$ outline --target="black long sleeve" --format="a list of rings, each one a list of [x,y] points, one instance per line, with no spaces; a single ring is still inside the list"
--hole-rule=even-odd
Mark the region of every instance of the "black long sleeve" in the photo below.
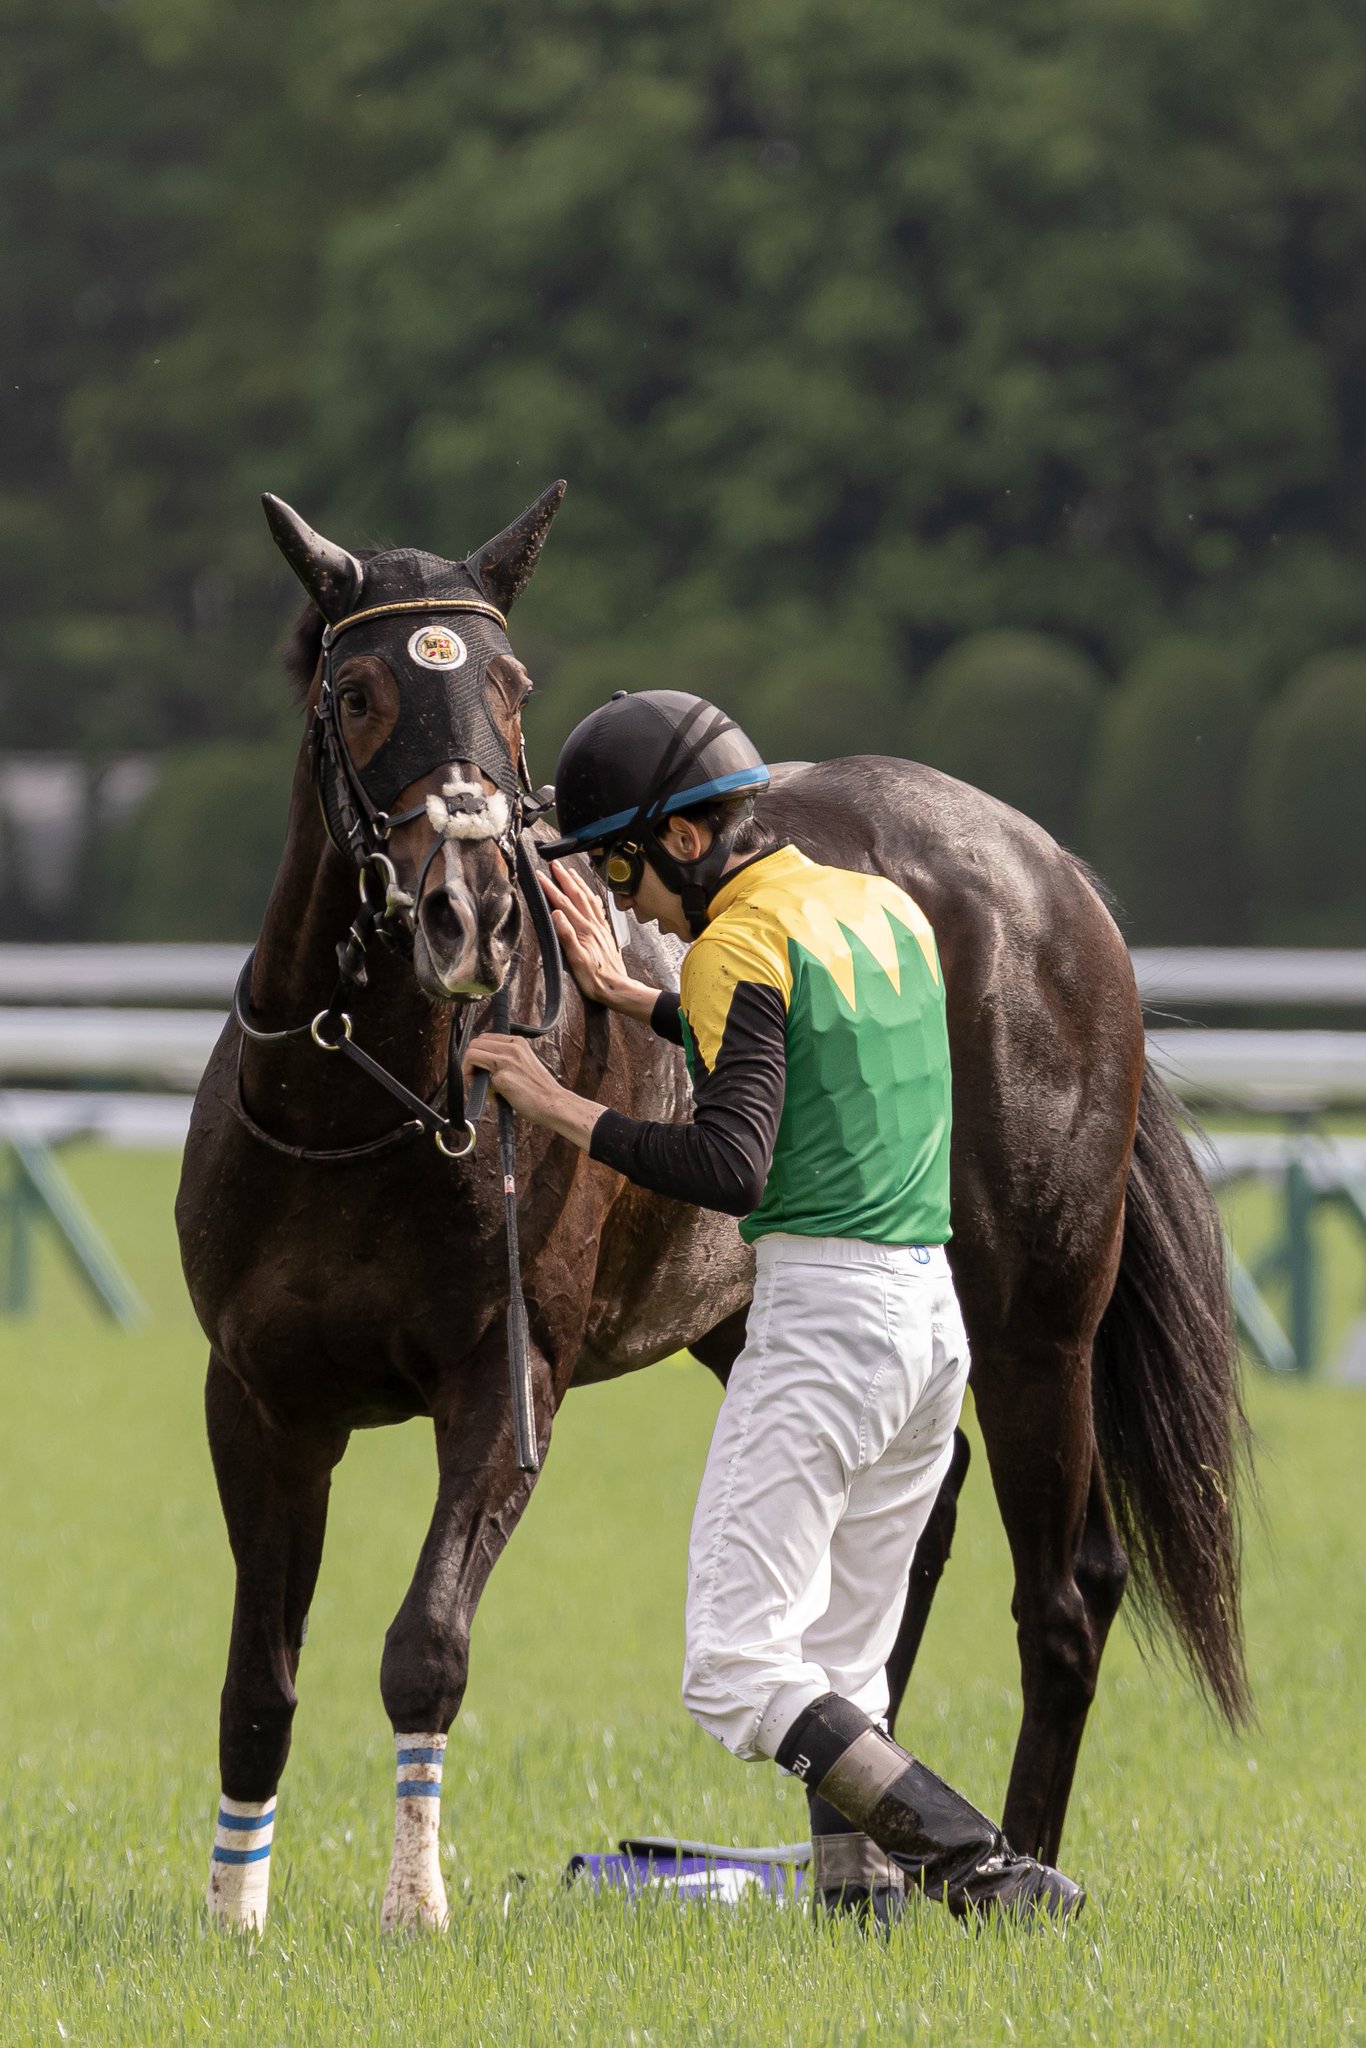
[[[786,1077],[786,1012],[782,993],[774,987],[743,982],[734,991],[714,1071],[708,1074],[694,1055],[694,1117],[689,1124],[640,1121],[608,1109],[593,1128],[589,1154],[643,1187],[701,1206],[742,1217],[757,1206],[765,1187],[782,1112]],[[675,1031],[661,1029],[666,996],[661,996],[650,1021],[661,1036],[674,1037]],[[677,997],[669,997],[676,1020],[678,1016]]]
[[[679,1046],[684,1043],[679,993],[675,990],[663,990],[658,997],[650,1017],[651,1028],[659,1036]]]

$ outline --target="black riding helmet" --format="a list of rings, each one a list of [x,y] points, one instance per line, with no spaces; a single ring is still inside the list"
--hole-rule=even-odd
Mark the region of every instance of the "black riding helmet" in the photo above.
[[[555,806],[563,837],[537,849],[547,859],[634,841],[667,888],[679,895],[694,937],[704,929],[708,902],[718,885],[736,831],[752,809],[752,797],[768,785],[769,772],[749,739],[729,716],[704,699],[678,690],[619,693],[575,727],[561,750],[555,774]],[[685,864],[674,859],[659,842],[658,827],[669,815],[717,800],[737,799],[736,817],[698,861]]]

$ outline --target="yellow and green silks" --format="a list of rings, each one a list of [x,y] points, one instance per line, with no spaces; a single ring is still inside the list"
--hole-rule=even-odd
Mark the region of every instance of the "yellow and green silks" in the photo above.
[[[765,1194],[740,1228],[749,1241],[771,1232],[859,1238],[884,1243],[936,1244],[947,1240],[950,1077],[943,985],[932,930],[920,907],[890,880],[816,865],[790,847],[739,871],[716,895],[710,925],[686,958],[681,995],[693,1053],[711,1071],[718,1061],[735,989],[746,982],[779,990],[786,1008],[786,1089],[783,1112]]]

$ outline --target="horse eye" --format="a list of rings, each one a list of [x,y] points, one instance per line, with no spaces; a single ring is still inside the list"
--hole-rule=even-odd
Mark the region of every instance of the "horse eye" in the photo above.
[[[368,701],[363,690],[353,685],[342,689],[339,693],[339,701],[346,712],[353,716],[363,716],[368,708]]]

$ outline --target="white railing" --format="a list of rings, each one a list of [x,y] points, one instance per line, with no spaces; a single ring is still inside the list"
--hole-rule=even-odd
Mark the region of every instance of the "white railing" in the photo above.
[[[248,948],[240,944],[0,945],[0,1003],[227,1004]],[[1138,949],[1131,956],[1144,1002],[1180,1001],[1192,1004],[1366,1006],[1366,950],[1192,948]]]
[[[93,1137],[114,1147],[181,1151],[189,1128],[192,1098],[188,1093],[170,1094],[125,1090],[114,1092],[78,1089],[51,1090],[26,1088],[0,1091],[0,1139],[26,1141],[52,1147],[75,1137]]]
[[[225,1011],[26,1006],[0,1009],[0,1081],[60,1081],[153,1084],[194,1091],[225,1022]]]
[[[239,944],[166,944],[0,945],[0,1004],[124,1004],[165,1005],[228,1004],[248,948]]]
[[[1144,1003],[1181,1002],[1192,1004],[1366,1006],[1366,950],[1197,948],[1136,949],[1130,954]]]
[[[1149,1032],[1147,1044],[1154,1067],[1176,1094],[1189,1103],[1209,1107],[1239,1107],[1265,1113],[1300,1114],[1366,1104],[1366,1032],[1183,1028]]]
[[[127,1086],[193,1091],[219,1035],[246,949],[240,945],[168,946],[0,946],[0,1083],[76,1083],[87,1088]],[[1192,1026],[1151,1031],[1148,1044],[1155,1065],[1179,1095],[1192,1102],[1292,1113],[1366,1104],[1366,1031],[1209,1030]],[[1145,1000],[1171,1002],[1366,1004],[1366,952],[1189,950],[1135,951],[1135,968]]]

